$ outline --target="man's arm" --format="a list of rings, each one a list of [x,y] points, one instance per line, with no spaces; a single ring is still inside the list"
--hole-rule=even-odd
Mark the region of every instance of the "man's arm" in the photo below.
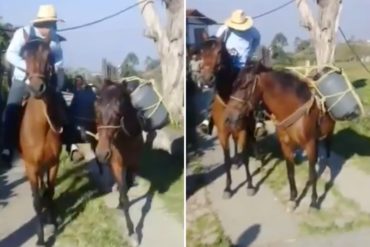
[[[21,56],[21,51],[26,42],[24,39],[23,32],[23,28],[20,28],[15,32],[6,52],[6,60],[15,67],[20,69],[24,71],[26,71],[26,65],[25,61]]]
[[[57,41],[53,50],[54,60],[54,65],[55,71],[57,74],[57,79],[58,77],[57,83],[58,81],[57,87],[58,91],[62,89],[64,85],[64,77],[63,58],[63,53],[60,42],[58,41]]]
[[[218,38],[223,37],[224,40],[223,34],[224,35],[225,35],[227,30],[228,29],[226,25],[222,25],[217,31],[216,33],[216,37]]]
[[[255,53],[260,44],[261,38],[261,36],[258,30],[254,28],[252,33],[253,37],[251,43],[250,49],[248,57],[248,60],[250,60]]]

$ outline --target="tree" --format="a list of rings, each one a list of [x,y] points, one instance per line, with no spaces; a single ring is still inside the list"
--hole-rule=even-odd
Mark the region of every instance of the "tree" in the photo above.
[[[282,48],[287,46],[288,45],[288,41],[286,37],[283,33],[280,32],[276,34],[272,41],[271,45],[274,47],[278,47]]]
[[[319,66],[323,66],[334,62],[334,56],[336,44],[336,39],[335,35],[338,29],[339,25],[339,21],[340,15],[342,8],[342,0],[316,0],[315,6],[318,8],[318,14],[316,20],[314,17],[313,12],[310,7],[306,0],[295,0],[299,11],[301,16],[302,22],[303,27],[309,31],[312,43],[315,48],[316,61]]]
[[[137,65],[139,65],[139,59],[135,53],[131,52],[129,52],[126,56],[121,65],[121,75],[122,77],[126,77],[136,75],[138,74],[136,68]]]
[[[184,77],[184,66],[183,62],[184,52],[183,24],[184,18],[184,0],[161,0],[166,10],[166,25],[162,25],[154,6],[154,2],[151,0],[137,0],[140,5],[142,15],[144,19],[147,28],[144,33],[146,37],[152,39],[157,49],[161,61],[162,81],[162,93],[164,100],[173,119],[171,119],[177,122],[182,121],[182,111],[183,101],[178,99],[183,99]]]
[[[147,56],[144,63],[145,63],[145,70],[147,71],[152,70],[158,67],[159,65],[160,67],[160,61],[156,59],[154,59],[149,56]]]
[[[309,48],[311,44],[310,40],[308,40],[300,39],[298,36],[295,40],[295,52],[301,52]]]

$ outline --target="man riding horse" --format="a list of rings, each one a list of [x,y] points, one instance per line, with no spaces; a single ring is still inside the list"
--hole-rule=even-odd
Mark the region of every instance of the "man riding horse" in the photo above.
[[[238,72],[251,60],[260,44],[260,33],[253,25],[253,20],[250,16],[246,16],[243,10],[238,9],[234,11],[231,15],[225,22],[218,30],[215,36],[220,39],[224,42],[227,49],[232,59],[234,69]],[[257,121],[256,128],[257,129],[264,127],[263,121]],[[206,119],[200,124],[207,128],[209,124],[209,119]]]
[[[17,147],[18,133],[19,129],[18,126],[20,121],[22,108],[22,103],[27,93],[27,85],[29,85],[29,81],[27,78],[25,61],[22,56],[23,48],[27,42],[24,37],[24,31],[32,39],[46,39],[50,40],[50,45],[51,51],[54,61],[54,65],[57,76],[57,81],[55,87],[55,89],[59,91],[62,87],[64,83],[63,56],[61,45],[62,37],[57,34],[57,23],[59,20],[54,6],[50,5],[40,5],[36,19],[29,25],[23,27],[16,30],[12,39],[6,52],[6,58],[9,63],[14,66],[14,70],[11,87],[10,88],[4,115],[3,131],[2,136],[2,148],[1,157],[6,166],[11,166],[11,162],[13,157],[13,150]],[[63,117],[65,113],[61,111],[60,115]]]

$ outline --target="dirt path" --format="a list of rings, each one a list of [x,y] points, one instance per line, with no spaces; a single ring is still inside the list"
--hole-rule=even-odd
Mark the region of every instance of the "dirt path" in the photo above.
[[[329,161],[331,165],[324,170],[321,177],[322,185],[318,187],[319,195],[325,194],[320,212],[308,213],[309,193],[304,198],[295,212],[290,214],[286,212],[284,202],[288,197],[288,187],[283,185],[281,190],[272,190],[267,181],[261,182],[262,178],[269,180],[275,180],[277,175],[286,177],[285,170],[285,164],[279,164],[277,169],[271,163],[260,173],[254,176],[254,184],[260,184],[257,194],[252,197],[247,197],[245,181],[246,177],[244,167],[232,171],[233,184],[232,188],[235,192],[231,199],[226,200],[221,197],[225,184],[224,168],[222,167],[223,157],[222,151],[214,137],[207,137],[203,142],[204,154],[199,161],[202,165],[205,176],[206,195],[210,201],[209,207],[217,216],[222,226],[224,232],[230,239],[232,243],[241,246],[347,246],[364,246],[363,242],[370,242],[369,213],[370,200],[360,188],[368,188],[370,181],[370,176],[360,171],[355,167],[350,165],[350,161],[345,162],[340,156],[333,154]],[[334,177],[334,187],[324,194],[324,183],[330,180]],[[344,226],[336,233],[335,231],[325,235],[320,234],[320,228],[324,232],[333,227]],[[299,175],[307,176],[307,167],[297,168]],[[253,171],[259,167],[260,163],[253,159],[250,163]],[[346,233],[346,227],[352,224],[362,226]],[[308,229],[312,231],[316,226],[315,234],[304,234],[304,230]],[[298,189],[302,190],[304,182],[297,179]],[[192,198],[188,198],[188,205],[192,203]],[[364,217],[368,220],[359,223]],[[199,197],[199,192],[193,195]],[[305,221],[312,225],[305,225]],[[191,218],[192,212],[188,212]]]
[[[29,185],[24,176],[24,168],[18,160],[10,170],[0,176],[0,247],[26,247],[35,246],[36,239],[35,230],[34,211],[32,206],[32,202]],[[152,200],[148,200],[148,197],[143,197],[148,189],[145,183],[130,191],[130,199],[136,201],[130,209],[131,216],[140,233],[140,237],[142,237],[142,242],[140,246],[161,246],[165,247],[180,246],[183,242],[183,228],[182,224],[166,211],[161,200],[156,195]],[[107,195],[105,199],[108,204],[116,206],[118,200],[116,192]],[[123,215],[119,220],[124,228]],[[45,237],[48,238],[47,229],[45,231]],[[96,166],[91,166],[93,171]],[[58,246],[58,242],[54,245]]]

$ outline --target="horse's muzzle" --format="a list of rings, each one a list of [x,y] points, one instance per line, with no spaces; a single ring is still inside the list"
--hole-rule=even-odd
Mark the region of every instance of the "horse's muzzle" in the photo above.
[[[100,150],[102,149],[96,149],[96,157],[100,163],[104,163],[102,164],[108,163],[112,155],[112,151],[109,149]]]

